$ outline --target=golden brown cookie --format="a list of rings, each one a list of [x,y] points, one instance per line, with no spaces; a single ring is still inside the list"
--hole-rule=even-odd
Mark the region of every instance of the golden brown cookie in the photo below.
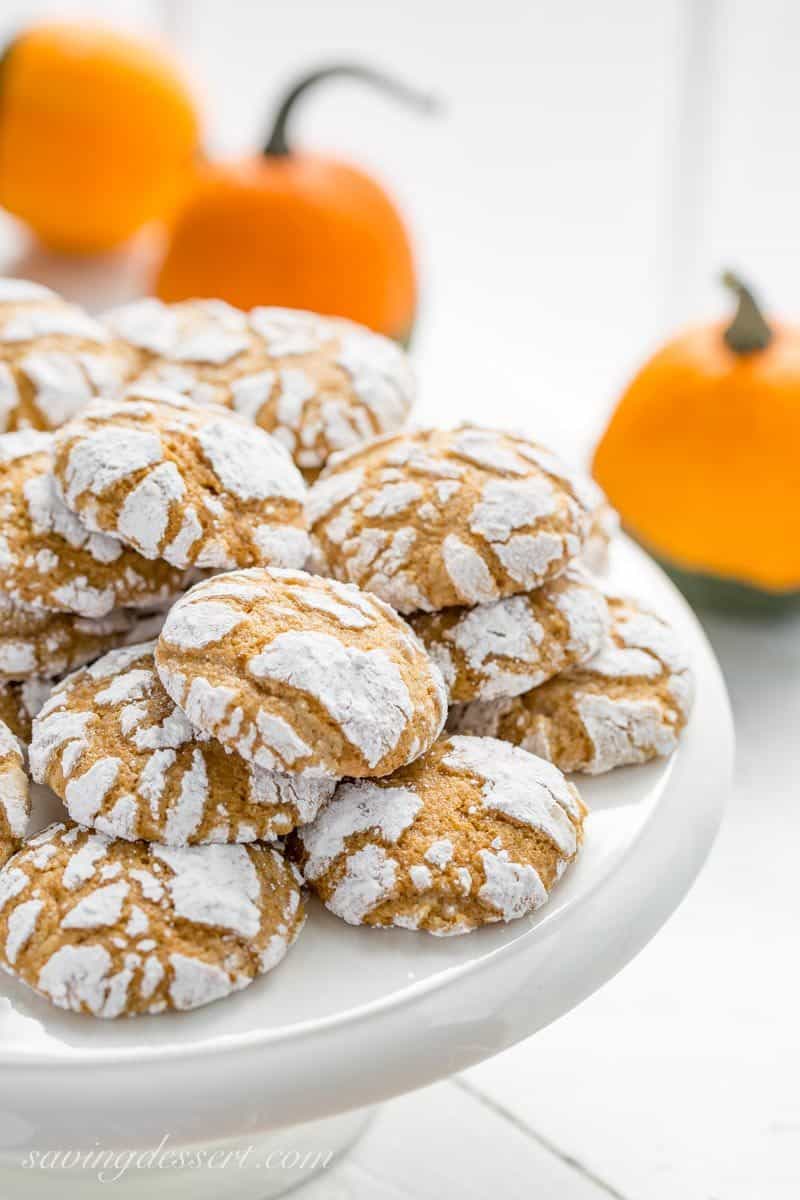
[[[138,352],[138,380],[167,385],[201,403],[217,403],[230,407],[277,437],[288,448],[302,471],[316,474],[333,451],[344,449],[379,434],[399,429],[406,421],[414,399],[415,382],[405,353],[391,340],[350,322],[301,311],[260,307],[247,314],[217,300],[191,300],[168,305],[154,299],[144,299],[111,311],[104,318],[109,329]]]
[[[619,517],[602,490],[592,479],[585,479],[585,497],[589,507],[589,529],[582,557],[584,563],[589,570],[601,574],[607,570],[611,543],[619,531]]]
[[[274,840],[314,817],[336,787],[333,779],[304,779],[268,771],[225,751],[217,741],[199,733],[166,694],[157,676],[153,660],[154,642],[113,651],[58,683],[34,723],[30,753],[31,769],[36,781],[48,785],[62,799],[72,819],[113,837],[176,845]]]
[[[631,601],[612,597],[608,601],[613,623],[600,651],[589,661],[516,698],[471,704],[451,710],[450,727],[458,732],[503,738],[551,761],[562,770],[599,774],[620,766],[640,763],[672,753],[690,712],[693,683],[687,655],[674,631],[666,622]]]
[[[22,751],[12,730],[0,719],[0,868],[20,847],[26,831],[30,813],[29,781],[24,766]]]
[[[313,823],[294,834],[293,848],[308,882],[330,910],[349,923],[425,930],[438,935],[463,933],[483,924],[521,917],[541,906],[580,846],[585,809],[575,788],[550,764],[508,744],[484,738],[452,737],[440,739],[423,757],[382,780],[343,781],[330,804]]]
[[[148,559],[162,558],[176,567],[220,568],[257,565],[303,566],[310,547],[303,510],[306,486],[287,452],[271,436],[217,406],[201,407],[166,389],[143,385],[127,390],[118,401],[96,401],[56,434],[53,473],[61,499],[89,529],[116,537]]]
[[[355,588],[297,571],[251,569],[218,576],[193,587],[168,613],[156,650],[156,666],[165,688],[193,724],[245,758],[271,770],[332,777],[382,775],[419,756],[438,736],[446,716],[447,700],[442,677],[407,624],[387,605]]]
[[[28,680],[35,676],[53,678],[92,660],[112,648],[127,643],[135,631],[146,629],[151,637],[153,624],[160,626],[163,617],[147,618],[140,622],[135,610],[118,609],[96,620],[14,604],[0,593],[0,683],[19,680]]]
[[[334,458],[309,492],[307,509],[314,539],[316,565],[323,571],[374,592],[401,612],[434,611],[453,605],[474,605],[533,590],[557,575],[580,553],[587,530],[587,514],[570,476],[549,451],[524,438],[472,426],[463,426],[453,431],[428,430],[385,437]]]
[[[75,825],[54,824],[31,840],[0,873],[0,965],[59,1007],[104,1018],[192,1009],[232,994],[278,964],[301,929],[304,918],[298,872],[273,848],[259,844],[171,847],[113,840]]]
[[[29,427],[44,429],[56,428],[75,415],[94,395],[112,393],[120,388],[132,363],[131,352],[102,325],[46,287],[20,279],[4,278],[0,280],[0,432]]]
[[[53,434],[27,430],[0,436],[0,589],[11,601],[97,619],[119,607],[152,607],[176,596],[184,585],[185,575],[161,560],[149,561],[108,534],[89,531],[58,497],[51,474]]]
[[[409,622],[442,672],[452,702],[494,699],[523,693],[572,666],[591,657],[599,649],[608,628],[609,620],[605,596],[578,567],[569,567],[562,575],[532,592],[506,598],[472,608],[448,608],[436,613],[422,613],[409,616]]]

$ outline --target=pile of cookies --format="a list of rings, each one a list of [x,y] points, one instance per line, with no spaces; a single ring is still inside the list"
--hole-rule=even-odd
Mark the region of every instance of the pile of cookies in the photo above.
[[[580,848],[587,809],[563,771],[595,772],[669,753],[689,712],[689,669],[669,626],[626,600],[606,594],[590,571],[601,566],[615,524],[598,489],[528,438],[467,425],[453,431],[402,431],[415,395],[412,374],[400,348],[347,322],[273,308],[241,313],[217,301],[137,302],[95,322],[37,285],[0,280],[0,342],[11,393],[0,451],[0,866],[0,965],[59,1006],[104,1017],[189,1009],[235,992],[279,963],[303,927],[305,884],[344,922],[454,935],[538,909]],[[61,798],[68,819],[24,840],[30,811],[26,753],[31,775]],[[54,403],[70,370],[85,391]],[[114,364],[105,374],[87,356]]]

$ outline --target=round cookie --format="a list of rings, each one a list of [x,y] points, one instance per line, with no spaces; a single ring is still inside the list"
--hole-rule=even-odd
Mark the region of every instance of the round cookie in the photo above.
[[[21,747],[26,751],[31,739],[32,731],[32,722],[50,693],[53,684],[51,680],[35,676],[27,680],[0,683],[0,722],[5,723],[16,738]]]
[[[247,759],[270,770],[335,777],[384,775],[424,753],[441,731],[448,710],[443,678],[408,625],[389,606],[357,589],[302,572],[251,569],[218,576],[195,586],[169,610],[154,657],[164,688],[195,725]]]
[[[274,840],[313,818],[335,790],[333,779],[306,779],[270,772],[224,750],[218,742],[198,733],[165,692],[154,669],[153,642],[111,652],[57,684],[34,723],[30,754],[31,769],[36,781],[48,785],[63,801],[71,819],[113,837],[174,845]]]
[[[108,534],[90,532],[59,498],[51,475],[53,434],[27,430],[0,436],[0,591],[16,603],[75,613],[88,618],[102,618],[118,607],[152,606],[174,597],[184,585],[184,574],[160,560],[149,561]]]
[[[693,684],[687,656],[673,630],[663,620],[626,599],[608,598],[612,626],[598,654],[583,664],[516,698],[472,704],[451,710],[450,727],[463,733],[482,734],[504,739],[554,762],[561,770],[599,774],[620,766],[638,764],[672,753],[690,712]]]
[[[415,396],[415,381],[406,355],[396,343],[350,321],[282,308],[257,308],[247,314],[217,300],[190,300],[168,305],[154,299],[144,299],[109,312],[105,319],[108,328],[138,352],[137,379],[167,385],[201,403],[225,404],[274,435],[288,448],[302,471],[315,475],[332,454],[379,434],[399,429],[406,421]]]
[[[585,809],[577,792],[552,765],[505,743],[483,738],[455,737],[440,739],[423,757],[382,780],[345,781],[339,786],[332,802],[313,823],[294,834],[292,848],[309,883],[330,910],[350,924],[419,929],[439,935],[464,933],[480,925],[519,918],[541,906],[580,846]]]
[[[528,592],[555,577],[580,553],[587,530],[587,513],[566,471],[548,451],[527,439],[471,425],[451,431],[427,430],[381,438],[333,459],[309,493],[307,507],[319,567],[327,573],[370,590],[404,613],[486,603],[508,595]]]
[[[30,814],[29,782],[24,767],[23,756],[14,732],[0,719],[0,868],[18,850],[25,835]]]
[[[168,389],[143,386],[128,390],[119,401],[97,401],[56,434],[53,471],[61,498],[89,529],[113,535],[149,559],[160,557],[177,567],[221,568],[258,565],[303,566],[310,547],[303,510],[306,486],[287,452],[271,437],[217,406],[200,407]]]
[[[220,845],[177,848],[113,840],[75,825],[54,824],[31,840],[0,873],[0,965],[59,1007],[104,1018],[192,1009],[235,993],[278,964],[302,927],[304,917],[298,873],[275,849],[267,846]]]
[[[132,361],[130,352],[102,325],[46,287],[20,279],[2,278],[0,282],[0,432],[29,427],[44,429],[56,428],[72,417],[95,395],[117,391],[123,383]]]
[[[141,626],[134,610],[119,609],[97,620],[15,604],[0,593],[0,682],[26,680],[36,676],[53,678],[92,660],[109,649],[127,642],[135,631],[153,626],[150,618]],[[160,626],[162,617],[155,622]]]
[[[578,567],[569,567],[562,575],[530,593],[514,596],[471,608],[449,608],[437,613],[418,613],[407,619],[440,669],[448,687],[451,701],[460,703],[521,694],[574,665],[586,660],[599,650],[609,625],[607,604],[603,594]]]

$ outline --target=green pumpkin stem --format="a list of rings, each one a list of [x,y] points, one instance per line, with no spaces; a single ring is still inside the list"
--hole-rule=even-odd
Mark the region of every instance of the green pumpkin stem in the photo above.
[[[723,334],[726,345],[737,355],[745,355],[765,350],[772,340],[773,333],[751,291],[735,273],[726,270],[722,277],[722,282],[737,298],[737,308],[732,321]]]
[[[353,79],[366,83],[423,112],[431,113],[439,107],[438,102],[433,96],[409,87],[396,79],[364,65],[343,63],[330,65],[316,70],[303,77],[292,86],[278,107],[274,120],[271,135],[262,152],[267,156],[285,156],[292,153],[287,138],[287,126],[296,103],[303,94],[320,82],[333,78],[344,78]]]

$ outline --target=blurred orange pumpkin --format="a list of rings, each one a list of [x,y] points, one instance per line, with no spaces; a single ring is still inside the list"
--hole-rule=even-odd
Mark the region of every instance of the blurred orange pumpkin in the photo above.
[[[198,147],[199,123],[192,96],[176,62],[161,45],[98,25],[54,22],[35,25],[15,38],[6,49],[0,68],[0,204],[31,226],[44,243],[59,251],[85,253],[107,250],[128,238],[147,221],[170,215],[191,181]]]
[[[417,293],[415,264],[409,235],[395,204],[382,187],[364,171],[330,157],[289,149],[286,127],[298,99],[311,87],[335,76],[351,77],[372,84],[419,108],[431,108],[431,100],[363,66],[336,65],[313,72],[291,88],[277,112],[272,133],[262,155],[206,167],[195,190],[178,215],[156,285],[156,294],[165,301],[214,296],[246,309],[263,304],[305,309],[349,318],[400,340],[407,340],[413,324]]]
[[[595,454],[593,472],[630,532],[665,563],[691,597],[705,602],[775,606],[800,592],[800,327],[766,321],[747,286],[730,273],[723,278],[738,300],[732,321],[693,327],[664,346],[639,372],[623,395]]]

